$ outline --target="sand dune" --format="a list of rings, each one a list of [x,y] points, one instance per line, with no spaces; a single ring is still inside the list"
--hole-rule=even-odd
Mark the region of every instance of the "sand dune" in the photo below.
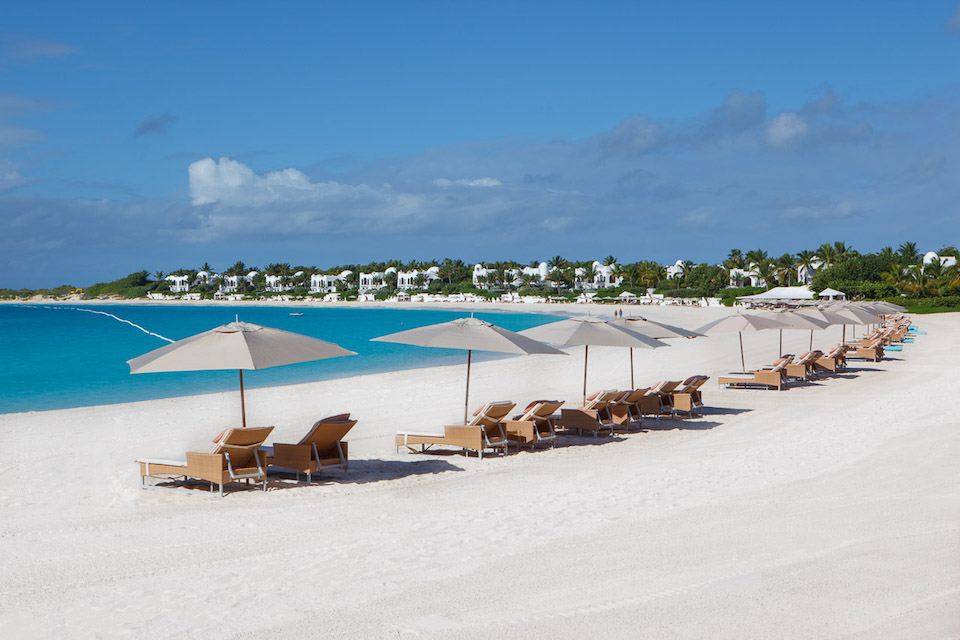
[[[289,637],[646,638],[942,638],[960,636],[960,483],[960,421],[955,410],[960,315],[919,316],[927,335],[882,363],[852,362],[853,372],[783,392],[718,390],[713,380],[706,386],[707,415],[695,421],[647,421],[644,433],[597,439],[565,437],[557,449],[492,458],[394,453],[391,436],[399,429],[441,425],[462,416],[463,367],[425,369],[250,391],[247,400],[248,424],[274,424],[276,441],[294,440],[319,416],[349,410],[361,421],[350,435],[351,471],[310,487],[273,480],[268,491],[235,492],[224,498],[139,490],[135,457],[176,455],[201,446],[239,416],[236,393],[0,417],[0,627],[11,637],[285,638]],[[565,357],[537,356],[477,362],[470,394],[476,401],[557,397],[575,405],[582,385],[582,348]],[[739,369],[737,335],[671,342],[670,348],[635,353],[638,384],[702,373],[714,376]],[[627,351],[595,347],[590,353],[590,388],[628,386]],[[643,309],[650,318],[697,327],[724,309]],[[777,333],[744,335],[747,365],[767,363],[777,355]],[[805,352],[810,333],[799,331],[784,334],[784,351]],[[837,343],[840,328],[814,335],[818,347]]]

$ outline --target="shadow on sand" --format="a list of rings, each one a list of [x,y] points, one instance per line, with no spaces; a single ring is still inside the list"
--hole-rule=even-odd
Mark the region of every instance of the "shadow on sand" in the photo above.
[[[413,459],[405,461],[368,459],[350,460],[348,473],[338,469],[312,474],[311,484],[363,484],[401,479],[406,477],[438,474],[450,471],[462,471],[461,468],[446,461],[434,459]],[[268,472],[268,488],[290,488],[305,485],[305,476],[301,473],[299,485],[297,473],[271,466]],[[457,450],[449,450],[449,453],[461,453]],[[436,453],[448,453],[437,450]]]

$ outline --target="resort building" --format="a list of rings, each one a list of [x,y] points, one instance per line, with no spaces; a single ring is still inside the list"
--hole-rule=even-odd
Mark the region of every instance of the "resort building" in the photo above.
[[[170,283],[170,291],[173,293],[184,293],[190,290],[190,275],[169,275],[164,279]]]
[[[354,273],[349,270],[344,270],[337,275],[319,274],[313,274],[310,279],[310,293],[318,293],[333,294],[337,293],[337,289],[338,283],[346,284],[350,276]]]
[[[928,251],[923,257],[923,266],[939,261],[942,268],[957,266],[957,258],[953,256],[944,256],[942,257],[934,251]]]
[[[546,262],[541,262],[536,266],[530,266],[505,270],[507,281],[503,283],[495,282],[497,275],[497,270],[488,268],[481,264],[476,264],[473,270],[472,281],[474,286],[481,289],[490,289],[497,285],[506,284],[517,288],[525,284],[540,285],[549,283],[553,287],[561,284],[550,279],[550,271]],[[586,269],[579,267],[574,270],[574,289],[596,289],[617,286],[623,279],[613,277],[614,265],[607,266],[597,261],[593,261],[592,268]]]
[[[398,290],[420,289],[426,288],[430,282],[440,279],[438,266],[433,266],[423,271],[414,270],[410,271],[401,271],[397,273],[397,284],[396,286]],[[423,278],[419,278],[422,274]]]
[[[237,292],[240,286],[240,282],[243,281],[250,285],[252,285],[254,278],[258,275],[258,271],[251,271],[244,276],[238,275],[223,276],[219,290],[224,293],[233,293]]]

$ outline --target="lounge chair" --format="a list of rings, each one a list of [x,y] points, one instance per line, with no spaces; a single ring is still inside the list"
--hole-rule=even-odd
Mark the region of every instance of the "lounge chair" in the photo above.
[[[144,478],[151,477],[167,480],[174,478],[205,480],[210,483],[210,491],[214,492],[214,485],[218,485],[220,498],[224,496],[224,485],[233,482],[257,480],[262,482],[262,489],[266,491],[266,454],[258,450],[275,427],[268,427],[228,429],[218,435],[210,452],[187,452],[184,459],[170,459],[142,458],[137,460],[140,466],[141,489],[176,489],[171,487],[147,485]]]
[[[818,371],[833,373],[837,373],[845,369],[846,365],[846,359],[845,355],[847,348],[844,344],[839,344],[815,361],[815,366]]]
[[[788,378],[795,378],[800,380],[807,381],[817,376],[816,363],[823,354],[820,350],[815,350],[804,353],[795,361],[787,365],[786,370],[786,374]]]
[[[730,377],[718,377],[718,386],[720,386],[783,390],[786,386],[786,368],[792,361],[792,357],[781,357],[770,367],[749,372],[749,377],[744,376]]]
[[[620,392],[616,390],[601,390],[588,397],[586,403],[578,409],[562,409],[560,425],[565,429],[576,430],[580,436],[585,431],[591,431],[596,438],[601,430],[608,430],[612,435],[618,425],[613,420],[609,410],[609,404],[618,397]]]
[[[463,449],[465,455],[470,451],[476,451],[481,460],[485,450],[491,449],[506,454],[509,444],[502,421],[516,405],[511,401],[489,403],[474,412],[474,416],[468,425],[445,425],[443,432],[421,431],[398,431],[394,439],[397,450],[402,446],[416,453],[415,446],[420,445],[420,453],[435,445],[447,445]]]
[[[350,419],[349,413],[328,417],[316,422],[302,439],[296,444],[275,443],[268,447],[261,447],[261,451],[266,452],[266,465],[297,471],[298,481],[301,472],[306,474],[306,482],[310,485],[312,473],[335,468],[341,469],[346,473],[348,469],[348,443],[341,440],[358,421]]]
[[[642,410],[641,403],[644,396],[649,389],[647,388],[638,389],[623,391],[610,403],[609,408],[610,417],[612,421],[628,430],[632,427],[642,428]]]
[[[852,358],[863,359],[873,361],[878,361],[884,358],[884,349],[881,338],[877,338],[868,345],[851,348],[846,355],[847,359]]]
[[[554,427],[554,422],[557,418],[555,414],[564,403],[560,401],[548,400],[540,400],[529,403],[523,414],[516,416],[511,420],[503,420],[502,422],[508,439],[518,442],[518,448],[525,444],[529,444],[532,450],[537,444],[547,444],[555,448],[557,438]]]
[[[641,402],[642,415],[647,416],[652,416],[659,420],[662,416],[676,417],[676,412],[673,403],[672,393],[681,385],[681,381],[673,381],[665,380],[652,385],[644,395]]]
[[[688,378],[677,388],[670,395],[674,414],[684,413],[691,418],[698,411],[702,417],[703,405],[702,394],[700,389],[710,377],[704,375],[696,375]]]

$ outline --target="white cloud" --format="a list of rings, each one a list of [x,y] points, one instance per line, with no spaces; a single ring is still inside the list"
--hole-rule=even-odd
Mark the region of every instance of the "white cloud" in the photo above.
[[[29,182],[30,180],[21,175],[14,164],[7,160],[0,158],[0,190],[4,190],[13,188]]]
[[[347,185],[332,181],[326,182],[311,182],[309,178],[297,169],[290,168],[258,175],[243,163],[227,158],[215,161],[210,157],[189,164],[188,172],[190,192],[193,204],[197,206],[214,203],[236,206],[261,206],[266,204],[366,198],[380,199],[385,195],[366,185]],[[389,191],[388,185],[383,191]]]
[[[844,200],[837,202],[827,199],[822,200],[785,208],[782,213],[783,218],[806,220],[829,218],[844,218],[860,213],[860,207],[852,201]]]
[[[475,179],[459,179],[451,181],[443,178],[439,178],[433,181],[434,185],[440,188],[448,188],[452,186],[478,187],[482,188],[489,187],[501,186],[502,183],[497,179],[489,177]]]
[[[790,146],[804,136],[808,129],[808,125],[797,113],[786,112],[779,115],[767,123],[765,131],[765,139],[768,145],[777,148],[785,148]]]

